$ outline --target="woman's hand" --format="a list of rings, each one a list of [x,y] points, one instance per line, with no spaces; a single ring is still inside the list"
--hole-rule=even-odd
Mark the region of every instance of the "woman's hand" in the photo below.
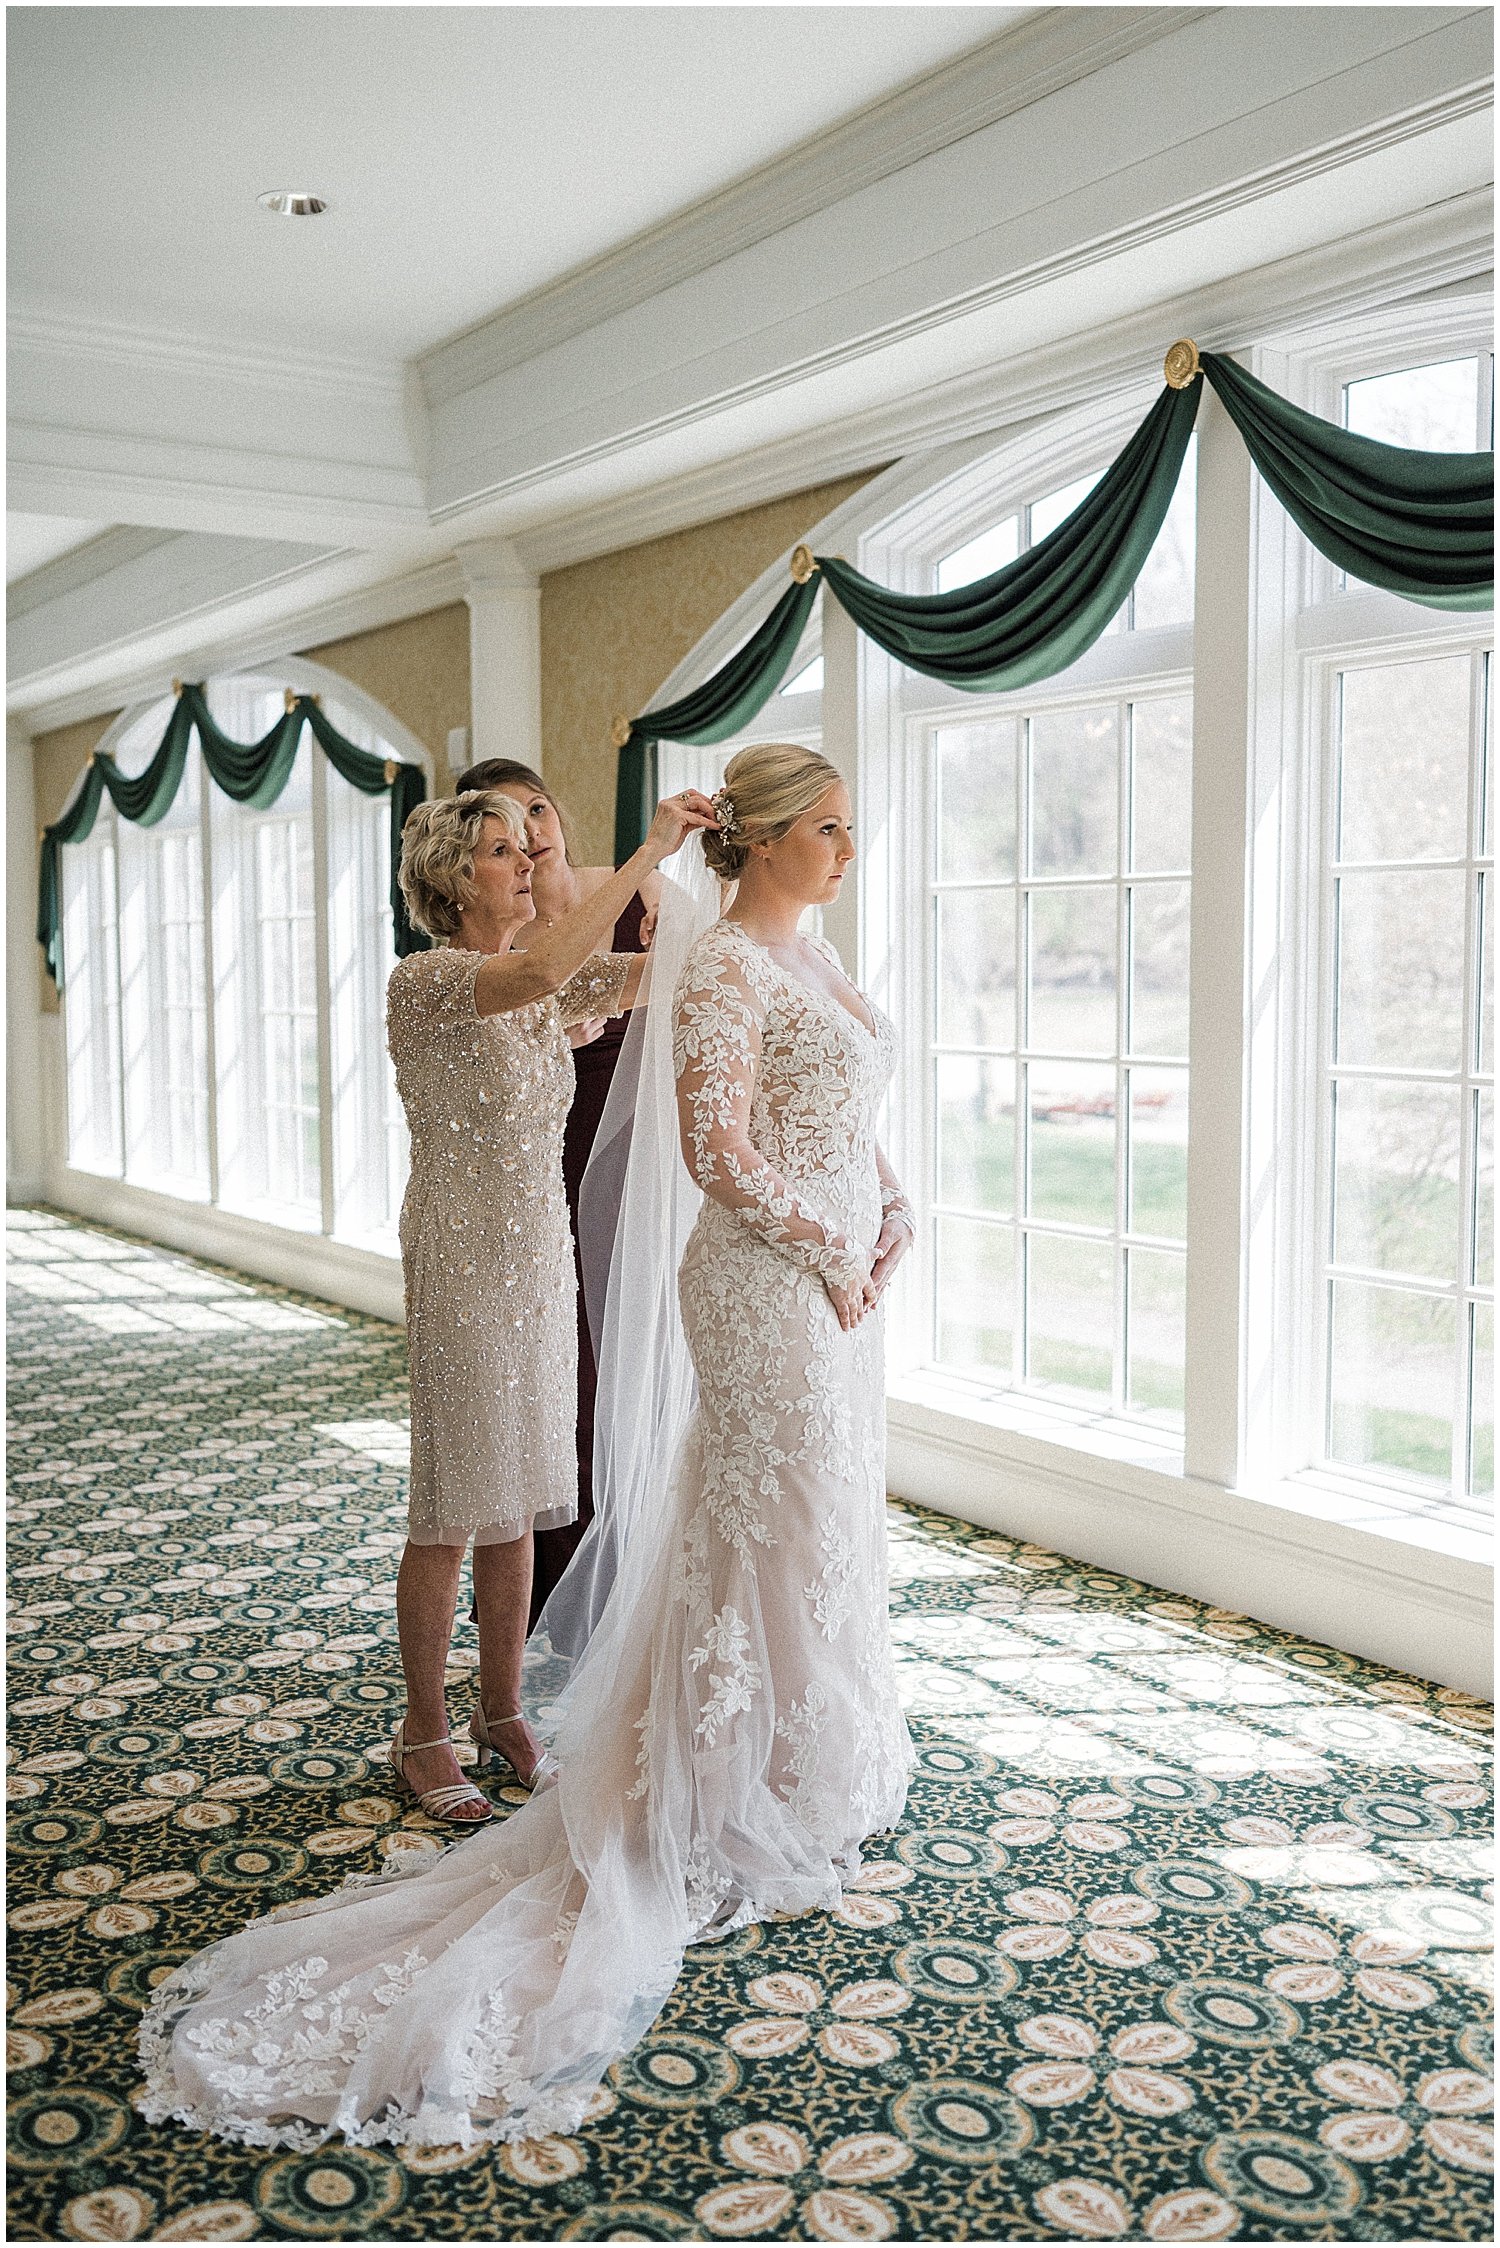
[[[567,1033],[569,1044],[575,1050],[593,1042],[601,1036],[606,1026],[606,1018],[594,1018],[571,1026]]]
[[[901,1259],[913,1244],[913,1230],[904,1206],[888,1212],[872,1256],[871,1279],[877,1300],[884,1291]]]
[[[653,904],[646,909],[642,917],[639,934],[640,949],[644,952],[650,952],[656,932],[659,915],[659,905]]]
[[[842,1329],[851,1331],[858,1326],[877,1301],[877,1293],[870,1273],[853,1279],[848,1286],[842,1285],[830,1276],[825,1276],[824,1286]]]
[[[675,796],[662,799],[653,816],[644,846],[654,865],[671,856],[690,834],[719,824],[711,802],[702,792],[690,788]]]

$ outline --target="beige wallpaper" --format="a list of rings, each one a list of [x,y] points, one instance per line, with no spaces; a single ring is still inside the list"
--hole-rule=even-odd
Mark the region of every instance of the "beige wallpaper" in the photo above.
[[[877,472],[871,470],[546,575],[541,580],[541,663],[544,772],[570,811],[584,861],[606,864],[612,850],[615,753],[609,742],[613,714],[637,714],[715,620],[776,557]]]
[[[302,650],[305,656],[341,674],[380,702],[433,752],[440,786],[447,776],[446,745],[450,729],[470,726],[469,619],[466,604],[460,603],[346,639]]]

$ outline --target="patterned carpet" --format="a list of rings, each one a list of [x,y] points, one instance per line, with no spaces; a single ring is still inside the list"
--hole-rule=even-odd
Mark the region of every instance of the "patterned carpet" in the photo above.
[[[11,1212],[10,2222],[13,2236],[48,2239],[1489,2239],[1485,1709],[1471,1700],[936,1515],[892,1507],[893,1616],[921,1764],[902,1831],[881,1844],[839,1917],[767,1925],[695,1954],[657,2028],[615,2073],[585,2138],[502,2151],[261,2155],[144,2124],[131,2111],[133,2035],[148,1990],[184,1954],[269,1907],[436,1842],[431,1825],[397,1800],[379,1758],[401,1702],[391,1586],[402,1537],[404,1350],[392,1328],[39,1211]],[[454,1651],[452,1709],[466,1714],[473,1641],[465,1626]]]

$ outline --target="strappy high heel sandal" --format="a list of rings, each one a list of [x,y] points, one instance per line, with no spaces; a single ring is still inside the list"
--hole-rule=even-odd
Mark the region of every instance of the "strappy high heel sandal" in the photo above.
[[[404,1718],[398,1725],[388,1753],[391,1766],[398,1782],[416,1797],[419,1807],[429,1816],[441,1823],[477,1828],[493,1816],[493,1809],[488,1800],[472,1782],[449,1783],[419,1792],[405,1774],[404,1766],[407,1756],[435,1746],[451,1745],[451,1735],[427,1743],[411,1744],[405,1740]],[[482,1805],[483,1817],[458,1816],[458,1807],[470,1803]]]
[[[493,1730],[525,1721],[521,1711],[495,1720],[488,1720],[480,1701],[475,1706],[470,1722],[470,1733],[475,1745],[481,1771],[496,1759],[507,1766],[521,1787],[532,1788],[540,1781],[555,1774],[558,1768],[550,1752],[543,1750],[524,1771],[506,1749],[493,1739]]]

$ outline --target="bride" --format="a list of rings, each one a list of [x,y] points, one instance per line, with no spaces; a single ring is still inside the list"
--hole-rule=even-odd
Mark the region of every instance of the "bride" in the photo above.
[[[548,1711],[559,1772],[506,1821],[456,1845],[419,1873],[374,1877],[255,1924],[187,1962],[158,1992],[142,2031],[143,2112],[256,2145],[510,2140],[577,2131],[604,2071],[648,2030],[679,1974],[686,1946],[762,1917],[834,1906],[867,1838],[902,1815],[911,1756],[888,1643],[879,1298],[912,1233],[909,1209],[875,1142],[876,1113],[895,1061],[892,1027],[846,979],[829,944],[797,933],[804,909],[834,900],[854,855],[848,795],[831,764],[803,747],[746,748],[731,761],[698,864],[666,889],[653,955],[654,998],[638,1015],[634,1117],[601,1346],[601,1515],[541,1620],[543,1667],[565,1678]],[[726,916],[714,920],[708,869],[739,884]]]

